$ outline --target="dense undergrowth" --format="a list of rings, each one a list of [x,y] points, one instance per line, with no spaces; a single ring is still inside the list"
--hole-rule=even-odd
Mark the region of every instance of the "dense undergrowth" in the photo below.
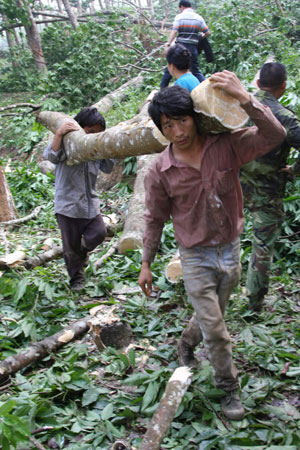
[[[89,336],[67,345],[60,351],[21,371],[0,387],[0,444],[3,450],[14,448],[25,450],[36,448],[29,438],[34,436],[44,447],[74,450],[108,450],[117,439],[125,439],[137,448],[162,395],[168,378],[177,366],[176,343],[193,310],[187,304],[182,282],[172,286],[165,279],[164,268],[176,248],[171,224],[167,224],[158,256],[153,266],[155,291],[152,297],[146,298],[136,286],[141,263],[141,250],[110,257],[99,270],[94,265],[119,236],[109,239],[91,255],[85,290],[79,295],[69,291],[67,273],[62,259],[30,270],[16,268],[0,275],[0,359],[16,354],[30,344],[53,334],[74,320],[87,316],[91,308],[100,304],[119,305],[134,334],[132,345],[124,351],[109,348],[100,353]],[[299,236],[300,180],[296,178],[288,182],[285,201],[285,218],[281,236],[276,245],[270,290],[264,311],[258,316],[248,311],[243,287],[249,255],[252,229],[246,213],[245,231],[241,237],[242,281],[232,296],[226,315],[226,321],[232,337],[234,358],[240,371],[242,399],[246,409],[246,418],[240,422],[227,422],[221,412],[218,399],[221,393],[213,387],[212,370],[202,348],[198,350],[199,366],[162,446],[171,450],[247,450],[297,450],[300,446],[299,348],[300,344],[299,318],[300,304],[299,263],[300,241]],[[147,25],[132,27],[112,16],[106,27],[93,23],[81,25],[75,34],[69,27],[49,26],[42,36],[49,72],[45,79],[39,80],[30,54],[23,51],[18,54],[19,69],[13,71],[5,59],[0,70],[0,105],[22,102],[42,103],[44,109],[75,114],[80,108],[97,100],[139,72],[127,64],[135,62],[136,50],[120,46],[120,42],[131,43],[138,51],[146,53],[144,37]],[[300,114],[299,91],[299,6],[289,0],[280,1],[286,15],[279,14],[276,2],[209,2],[197,6],[208,23],[212,32],[210,40],[217,58],[209,65],[200,57],[201,66],[207,75],[217,70],[235,70],[247,87],[260,66],[271,53],[288,67],[288,89],[281,101]],[[1,118],[0,129],[1,161],[20,216],[24,216],[41,204],[42,208],[36,220],[5,229],[5,238],[0,243],[0,254],[22,248],[29,257],[44,251],[45,238],[51,238],[54,243],[61,243],[53,211],[54,176],[41,174],[37,166],[46,133],[28,113]],[[142,89],[128,91],[127,96],[106,115],[108,126],[133,117],[149,92],[159,85],[163,60],[156,56],[144,59],[140,56],[141,67],[158,70],[147,74]],[[131,188],[124,182],[100,194],[102,213],[122,216],[130,200]],[[149,30],[147,45],[158,45],[166,40]],[[129,176],[135,168],[134,158],[128,158],[124,164],[124,173]],[[159,2],[157,13],[161,18],[162,10]]]
[[[176,342],[191,313],[191,308],[187,306],[182,282],[171,286],[164,277],[164,268],[175,248],[172,228],[170,224],[165,227],[161,248],[153,268],[156,289],[153,297],[146,299],[136,286],[141,263],[141,251],[132,251],[125,255],[114,255],[97,271],[93,264],[113,243],[109,240],[91,256],[87,272],[87,285],[82,295],[70,293],[64,263],[61,259],[32,270],[16,269],[2,273],[0,280],[1,326],[1,359],[14,354],[31,343],[53,334],[74,320],[85,317],[92,307],[100,304],[121,305],[125,319],[131,325],[134,335],[132,345],[125,351],[109,348],[100,354],[89,336],[68,345],[60,351],[21,371],[1,388],[0,400],[2,449],[15,445],[20,449],[32,448],[28,438],[34,430],[42,429],[35,437],[47,448],[89,449],[106,450],[118,439],[126,439],[137,449],[149,419],[155,411],[169,377],[177,365]],[[259,317],[248,311],[242,287],[235,291],[227,311],[226,320],[233,339],[234,358],[239,368],[243,402],[247,411],[244,421],[228,423],[222,415],[218,400],[221,393],[214,388],[211,368],[202,349],[198,350],[199,367],[193,374],[193,381],[177,413],[162,448],[175,450],[188,449],[297,449],[299,445],[299,357],[300,335],[299,331],[300,287],[296,272],[287,270],[289,259],[287,255],[286,269],[282,271],[281,260],[275,265],[266,309]],[[50,237],[58,244],[60,239],[53,212],[53,176],[41,175],[33,163],[23,163],[21,169],[17,160],[10,162],[11,171],[8,179],[17,203],[26,201],[25,215],[40,203],[43,207],[38,219],[10,229],[7,237],[11,251],[22,247],[29,256],[43,251],[44,240]],[[121,214],[130,198],[130,192],[126,185],[117,185],[110,191],[101,195],[103,214]],[[241,251],[245,252],[250,230],[247,226]]]

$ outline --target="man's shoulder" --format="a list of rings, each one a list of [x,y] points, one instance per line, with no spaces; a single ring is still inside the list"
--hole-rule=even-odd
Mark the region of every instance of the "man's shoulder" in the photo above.
[[[255,95],[260,102],[265,105],[270,107],[270,108],[272,112],[280,122],[284,121],[288,119],[297,119],[297,118],[293,112],[289,109],[283,105],[271,94],[269,92],[260,90]]]
[[[198,21],[203,21],[203,17],[190,8],[190,9],[185,10],[177,15],[176,15],[174,20],[177,21],[178,21],[190,18],[191,19],[200,20]]]

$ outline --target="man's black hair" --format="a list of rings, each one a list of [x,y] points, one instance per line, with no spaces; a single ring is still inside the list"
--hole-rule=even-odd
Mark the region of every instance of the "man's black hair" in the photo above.
[[[167,61],[169,64],[173,64],[178,70],[187,70],[190,68],[191,62],[191,54],[189,50],[187,48],[180,44],[176,44],[173,46],[171,46],[167,53],[166,57]]]
[[[191,2],[188,0],[180,0],[179,4],[179,8],[182,7],[186,8],[190,8],[191,6]]]
[[[181,116],[190,116],[194,118],[196,113],[194,112],[192,99],[188,90],[178,85],[168,87],[164,88],[157,92],[150,103],[148,108],[148,112],[151,118],[160,131],[162,131],[161,120],[161,116],[164,115],[170,118],[177,118]]]
[[[285,66],[283,64],[276,62],[272,62],[268,63],[265,63],[262,67],[260,71],[259,79],[260,87],[263,88],[275,88],[281,85],[287,78],[287,74]]]
[[[99,124],[102,126],[102,127],[104,131],[106,127],[106,123],[104,118],[97,108],[93,107],[86,107],[81,110],[74,118],[83,129],[86,126],[91,126]]]

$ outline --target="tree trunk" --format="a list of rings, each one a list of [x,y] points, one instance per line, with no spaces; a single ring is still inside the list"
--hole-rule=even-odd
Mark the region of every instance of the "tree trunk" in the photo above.
[[[129,324],[120,320],[116,312],[118,312],[116,305],[111,306],[103,305],[99,305],[90,310],[90,316],[77,321],[53,335],[33,344],[22,352],[4,359],[0,363],[0,382],[7,379],[11,375],[31,364],[40,360],[49,354],[58,350],[64,345],[86,333],[91,329],[91,334],[95,341],[95,343],[100,350],[108,346],[112,346],[119,348],[129,345],[132,338],[132,330]],[[4,316],[1,320],[5,320]]]
[[[70,5],[69,0],[62,0],[64,6],[70,21],[74,30],[76,30],[76,29],[78,25],[77,19]]]
[[[13,198],[11,193],[4,173],[0,165],[0,223],[16,219],[17,215],[17,213]]]
[[[14,48],[16,44],[14,33],[7,29],[5,32],[8,45],[10,54],[11,54],[12,58],[12,64],[14,68],[19,66],[17,65],[19,65],[17,60],[15,56],[15,50]],[[6,24],[8,23],[6,17],[3,13],[2,17],[3,23]]]
[[[122,100],[126,94],[126,90],[130,87],[135,86],[133,87],[138,88],[142,86],[144,81],[144,77],[142,75],[138,75],[138,76],[132,79],[125,83],[117,89],[114,91],[108,94],[102,98],[98,102],[91,106],[98,108],[97,109],[103,114],[104,114],[109,110],[112,108],[114,102]]]
[[[125,224],[123,233],[119,240],[119,252],[123,254],[128,250],[140,248],[143,246],[143,238],[145,227],[145,221],[144,217],[145,207],[145,199],[144,178],[152,162],[157,158],[156,154],[152,155],[146,155],[138,157],[137,166],[137,175],[135,181],[133,194],[129,206],[128,213],[125,220]]]
[[[103,11],[104,9],[104,7],[101,0],[98,0],[100,11]]]
[[[67,343],[85,333],[89,330],[88,319],[83,319],[74,323],[69,327],[51,336],[31,345],[28,349],[23,352],[7,358],[0,362],[0,381],[4,380],[9,376],[15,373],[26,366],[43,358],[52,352],[57,350]]]
[[[81,0],[77,0],[77,9],[78,15],[81,15],[83,12],[82,7]]]
[[[66,164],[73,165],[85,161],[95,160],[109,158],[120,158],[160,152],[164,149],[168,142],[155,126],[153,122],[145,112],[141,112],[132,119],[121,123],[103,132],[95,134],[86,134],[82,131],[70,132],[65,136],[63,141],[67,159]],[[47,111],[43,111],[38,114],[38,121],[49,129],[54,133],[63,122],[73,119],[62,113]]]
[[[59,12],[63,13],[63,7],[62,0],[57,0],[57,3]]]
[[[28,0],[17,0],[17,5],[28,12],[29,22],[30,20],[30,25],[24,25],[25,30],[28,42],[29,45],[33,54],[36,65],[39,72],[43,74],[47,71],[47,67],[46,62],[44,58],[39,31],[38,30],[37,25],[33,16],[32,11],[28,2]]]
[[[151,421],[147,429],[147,431],[141,444],[138,450],[159,450],[164,437],[167,432],[186,391],[191,382],[191,371],[186,367],[179,367],[174,372],[167,384],[165,392]]]

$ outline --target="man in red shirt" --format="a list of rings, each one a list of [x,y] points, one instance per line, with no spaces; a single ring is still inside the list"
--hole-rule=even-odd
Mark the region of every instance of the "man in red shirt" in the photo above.
[[[241,166],[267,152],[282,141],[287,133],[270,111],[249,94],[234,73],[225,70],[210,77],[214,87],[222,89],[239,101],[256,126],[213,136],[205,136],[200,134],[195,123],[192,99],[188,91],[178,86],[163,89],[156,94],[149,106],[149,114],[156,125],[170,142],[169,146],[160,154],[151,167],[145,179],[146,205],[146,224],[142,267],[139,278],[139,284],[146,295],[150,295],[152,287],[151,265],[158,248],[164,223],[172,216],[176,240],[178,242],[186,291],[195,311],[178,344],[180,365],[194,366],[196,362],[193,352],[194,347],[203,340],[215,373],[215,386],[227,392],[221,403],[224,414],[231,420],[241,420],[244,416],[244,410],[238,395],[238,372],[233,362],[230,337],[223,318],[227,302],[240,277],[239,236],[243,228],[243,206],[239,172]]]

